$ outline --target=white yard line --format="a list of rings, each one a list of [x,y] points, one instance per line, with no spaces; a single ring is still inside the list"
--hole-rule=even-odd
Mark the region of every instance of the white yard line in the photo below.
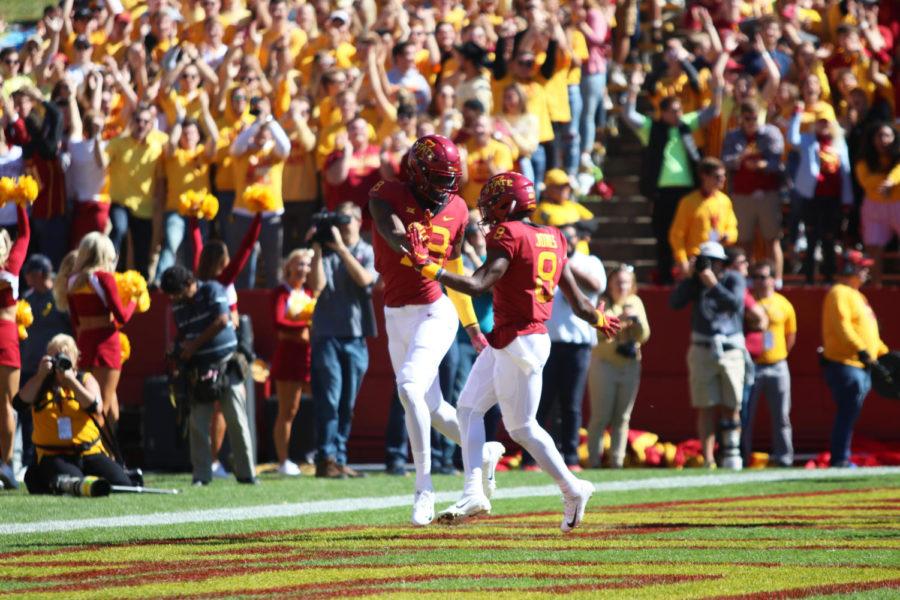
[[[283,504],[145,514],[98,518],[42,521],[23,523],[0,523],[0,535],[15,535],[84,529],[159,526],[190,523],[215,522],[294,517],[315,514],[361,511],[407,506],[411,504],[411,494],[397,496],[350,498]],[[870,477],[900,473],[900,466],[852,469],[788,470],[751,471],[735,473],[720,473],[678,477],[664,477],[595,483],[598,494],[639,490],[697,488],[753,483],[765,483],[800,479],[805,480]],[[555,485],[501,488],[494,495],[495,499],[554,496],[560,493]],[[450,502],[457,499],[459,491],[437,493],[437,502]]]

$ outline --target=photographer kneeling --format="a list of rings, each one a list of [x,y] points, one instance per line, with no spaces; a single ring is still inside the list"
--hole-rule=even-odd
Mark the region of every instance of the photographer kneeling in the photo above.
[[[70,335],[60,334],[51,339],[39,364],[37,373],[21,387],[17,400],[31,407],[33,420],[32,439],[37,451],[38,463],[29,468],[25,477],[26,486],[30,494],[70,493],[74,495],[108,495],[110,485],[133,485],[121,466],[110,457],[103,443],[97,420],[102,413],[102,403],[99,385],[90,374],[76,371],[74,365],[78,363],[79,353],[75,340]],[[81,488],[83,481],[90,489]]]

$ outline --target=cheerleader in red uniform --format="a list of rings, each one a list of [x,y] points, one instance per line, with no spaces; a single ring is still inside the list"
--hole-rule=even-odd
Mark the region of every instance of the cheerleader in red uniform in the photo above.
[[[114,274],[117,257],[112,241],[104,234],[92,231],[83,238],[77,251],[69,254],[64,260],[54,285],[54,294],[59,309],[70,313],[80,354],[79,368],[91,373],[100,384],[104,410],[104,418],[113,425],[118,422],[119,409],[116,391],[121,374],[122,361],[119,328],[129,321],[136,307],[134,299],[124,306],[121,302]]]
[[[20,357],[18,329],[16,315],[20,270],[25,260],[30,237],[30,226],[28,214],[23,206],[17,206],[18,233],[16,241],[12,242],[8,233],[4,230],[0,230],[0,297],[0,478],[7,488],[16,487],[15,479],[10,477],[15,427],[15,419],[12,400],[19,388],[21,361]]]
[[[230,258],[226,244],[220,240],[214,240],[204,245],[202,235],[197,218],[190,218],[188,222],[194,246],[194,271],[199,281],[215,280],[225,287],[233,323],[236,329],[239,325],[238,298],[234,282],[244,267],[252,252],[261,230],[261,213],[257,213],[234,258]],[[213,475],[222,477],[228,476],[217,459],[224,439],[226,424],[218,403],[216,404],[210,427],[211,447],[213,458]]]
[[[293,421],[299,409],[302,392],[309,387],[311,358],[309,340],[309,322],[314,304],[313,296],[303,288],[311,268],[313,253],[312,249],[296,249],[289,254],[285,261],[283,277],[284,283],[273,291],[273,316],[277,339],[272,361],[271,376],[275,382],[276,394],[278,401],[278,414],[274,425],[273,438],[279,465],[278,472],[285,475],[300,475],[300,468],[288,458],[288,449]]]

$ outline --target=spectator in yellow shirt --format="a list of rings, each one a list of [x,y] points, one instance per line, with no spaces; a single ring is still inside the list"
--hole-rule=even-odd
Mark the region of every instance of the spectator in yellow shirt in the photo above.
[[[285,209],[283,218],[284,240],[284,248],[293,249],[302,245],[313,214],[318,206],[318,190],[314,156],[316,137],[309,125],[311,110],[310,102],[303,96],[291,101],[289,112],[282,116],[281,123],[291,141],[291,149],[284,168],[282,187]]]
[[[874,261],[858,251],[852,250],[844,253],[838,283],[831,288],[825,297],[822,315],[823,354],[825,378],[837,407],[830,443],[831,454],[830,465],[834,467],[850,467],[850,449],[853,428],[862,408],[863,403],[871,387],[871,367],[878,358],[889,351],[880,337],[877,319],[866,298],[858,289],[869,279],[869,269]]]
[[[149,105],[140,105],[133,111],[130,132],[110,141],[106,151],[108,157],[111,205],[110,210],[111,231],[110,237],[119,253],[126,235],[131,235],[134,266],[145,278],[149,278],[149,266],[154,219],[161,217],[162,199],[164,188],[160,158],[163,154],[167,138],[166,134],[154,129],[155,111]]]
[[[461,194],[470,209],[475,209],[482,187],[492,175],[513,170],[512,150],[507,146],[493,137],[493,127],[491,117],[482,114],[475,120],[472,130],[472,136],[466,144],[466,166],[468,175]]]
[[[678,205],[675,216],[669,231],[669,240],[677,267],[682,274],[688,271],[689,257],[698,255],[700,244],[707,241],[716,241],[724,245],[736,244],[738,233],[738,224],[730,198],[720,190],[726,179],[726,170],[722,162],[714,158],[707,158],[702,160],[698,168],[700,179],[700,188],[682,198]]]
[[[749,465],[752,448],[752,427],[761,394],[768,403],[771,422],[772,448],[770,464],[789,468],[793,462],[792,428],[790,421],[791,399],[791,381],[787,358],[796,341],[797,331],[796,313],[790,302],[775,290],[774,263],[767,261],[753,264],[751,270],[752,294],[768,318],[768,325],[764,334],[763,353],[755,360],[755,378],[748,402],[742,411],[742,453],[745,465]]]
[[[892,126],[885,122],[870,130],[862,145],[862,160],[857,162],[855,170],[856,178],[865,193],[860,215],[863,241],[867,251],[874,258],[873,273],[873,283],[877,285],[881,284],[881,278],[884,249],[896,233],[900,235],[900,137]]]
[[[546,174],[544,181],[545,189],[541,195],[541,199],[533,214],[532,220],[538,224],[558,227],[584,220],[592,219],[594,214],[580,203],[571,200],[572,187],[568,176],[563,169],[551,169]]]
[[[215,157],[218,143],[218,131],[209,109],[209,100],[206,92],[201,92],[199,99],[201,106],[202,124],[195,119],[185,118],[186,110],[180,105],[176,105],[176,119],[171,131],[164,158],[164,168],[167,184],[167,193],[163,225],[163,242],[157,269],[157,279],[167,269],[175,264],[176,256],[183,241],[186,228],[185,218],[179,214],[178,207],[181,196],[189,191],[205,194],[210,190],[210,166]]]

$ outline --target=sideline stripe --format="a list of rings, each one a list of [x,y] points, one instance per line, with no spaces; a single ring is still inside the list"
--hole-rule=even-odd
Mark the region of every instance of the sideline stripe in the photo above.
[[[157,526],[191,523],[235,521],[292,517],[315,514],[349,512],[390,508],[410,505],[410,495],[396,496],[351,498],[273,505],[249,506],[227,509],[210,509],[98,518],[44,521],[25,523],[0,523],[0,535],[11,535],[88,529]],[[871,477],[900,474],[900,467],[875,467],[855,469],[781,470],[642,479],[595,483],[595,489],[601,493],[656,489],[675,489],[800,480]],[[497,490],[494,497],[500,499],[555,496],[561,493],[556,485],[514,487]],[[436,502],[452,502],[458,498],[459,491],[436,493]]]

